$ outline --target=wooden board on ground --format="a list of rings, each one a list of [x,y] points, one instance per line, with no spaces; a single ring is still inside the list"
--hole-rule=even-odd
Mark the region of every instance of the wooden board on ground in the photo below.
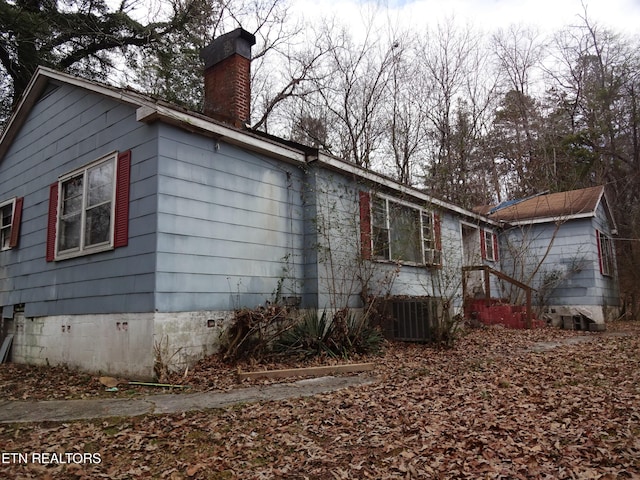
[[[8,356],[9,350],[11,346],[14,335],[15,334],[12,333],[8,334],[6,338],[5,338],[1,348],[0,349],[0,363],[4,363],[7,360]]]
[[[271,370],[247,372],[238,371],[238,376],[239,380],[262,378],[284,378],[298,376],[318,376],[339,373],[350,373],[374,370],[374,363],[360,363],[358,364],[349,364],[325,366],[296,368],[292,369]]]

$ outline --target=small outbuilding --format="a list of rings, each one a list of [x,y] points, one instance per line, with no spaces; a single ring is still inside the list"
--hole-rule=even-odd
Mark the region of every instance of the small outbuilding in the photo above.
[[[619,297],[614,237],[618,233],[604,186],[595,186],[566,192],[542,194],[492,207],[486,207],[475,210],[500,224],[500,249],[502,253],[501,271],[535,288],[534,300],[540,313],[555,325],[571,328],[594,330],[604,329],[605,321],[615,319],[619,314]]]

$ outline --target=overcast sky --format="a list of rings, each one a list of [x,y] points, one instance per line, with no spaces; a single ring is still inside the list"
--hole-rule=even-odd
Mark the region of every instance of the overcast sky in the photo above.
[[[419,28],[427,24],[434,24],[452,16],[462,23],[469,23],[484,30],[491,30],[501,27],[507,27],[511,24],[534,24],[542,30],[555,30],[563,26],[580,23],[578,15],[584,14],[581,0],[388,0],[390,18],[398,19],[404,24]],[[599,24],[610,27],[614,30],[634,35],[640,33],[640,0],[584,0],[589,18]],[[346,21],[350,18],[356,18],[364,5],[377,3],[361,0],[292,0],[294,7],[305,13],[307,20],[314,16],[336,11],[338,17]]]

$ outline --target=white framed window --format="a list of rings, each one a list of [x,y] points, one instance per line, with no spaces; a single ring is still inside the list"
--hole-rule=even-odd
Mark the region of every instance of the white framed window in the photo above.
[[[116,180],[116,162],[118,155],[114,152],[82,168],[69,173],[59,178],[57,187],[58,195],[56,236],[55,241],[57,259],[97,252],[113,248],[113,237],[115,206]]]
[[[7,250],[11,248],[11,235],[14,217],[15,199],[16,198],[0,203],[0,250]]]
[[[424,257],[424,263],[428,265],[442,265],[441,250],[441,246],[439,218],[435,213],[431,212],[421,211],[422,237]]]
[[[376,195],[371,198],[371,225],[372,259],[397,261],[419,265],[441,265],[442,261],[441,252],[439,215],[386,197]]]
[[[481,238],[481,243],[482,255],[484,259],[494,262],[498,260],[498,243],[496,234],[490,231],[486,230],[480,230]]]
[[[607,276],[614,276],[614,255],[612,242],[611,238],[602,232],[597,231],[599,252],[599,259],[601,274]]]

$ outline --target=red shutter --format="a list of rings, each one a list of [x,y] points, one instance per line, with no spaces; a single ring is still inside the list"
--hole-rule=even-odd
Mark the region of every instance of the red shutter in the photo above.
[[[433,214],[434,224],[435,248],[438,252],[442,250],[441,231],[441,219],[439,214],[435,213]]]
[[[114,247],[119,247],[126,246],[128,243],[129,203],[130,175],[130,170],[131,150],[119,153],[117,164],[117,177],[115,207],[114,240]]]
[[[602,248],[600,238],[600,234],[599,230],[596,229],[596,235],[597,245],[598,257],[600,272],[602,274],[604,274],[603,261],[602,252]]]
[[[11,228],[10,235],[9,248],[13,248],[17,247],[19,240],[19,235],[24,197],[18,197],[15,202]]]
[[[497,234],[494,234],[492,235],[493,243],[494,259],[496,262],[499,261],[498,244],[498,238]]]
[[[46,261],[49,262],[55,259],[56,236],[57,220],[58,192],[58,183],[56,182],[50,186],[49,208],[48,213],[47,235],[46,250]]]
[[[363,259],[371,259],[371,225],[370,192],[360,191],[359,194],[360,222],[360,230],[361,252]]]
[[[486,259],[486,244],[485,231],[484,229],[480,229],[480,237],[481,257],[482,259]]]

